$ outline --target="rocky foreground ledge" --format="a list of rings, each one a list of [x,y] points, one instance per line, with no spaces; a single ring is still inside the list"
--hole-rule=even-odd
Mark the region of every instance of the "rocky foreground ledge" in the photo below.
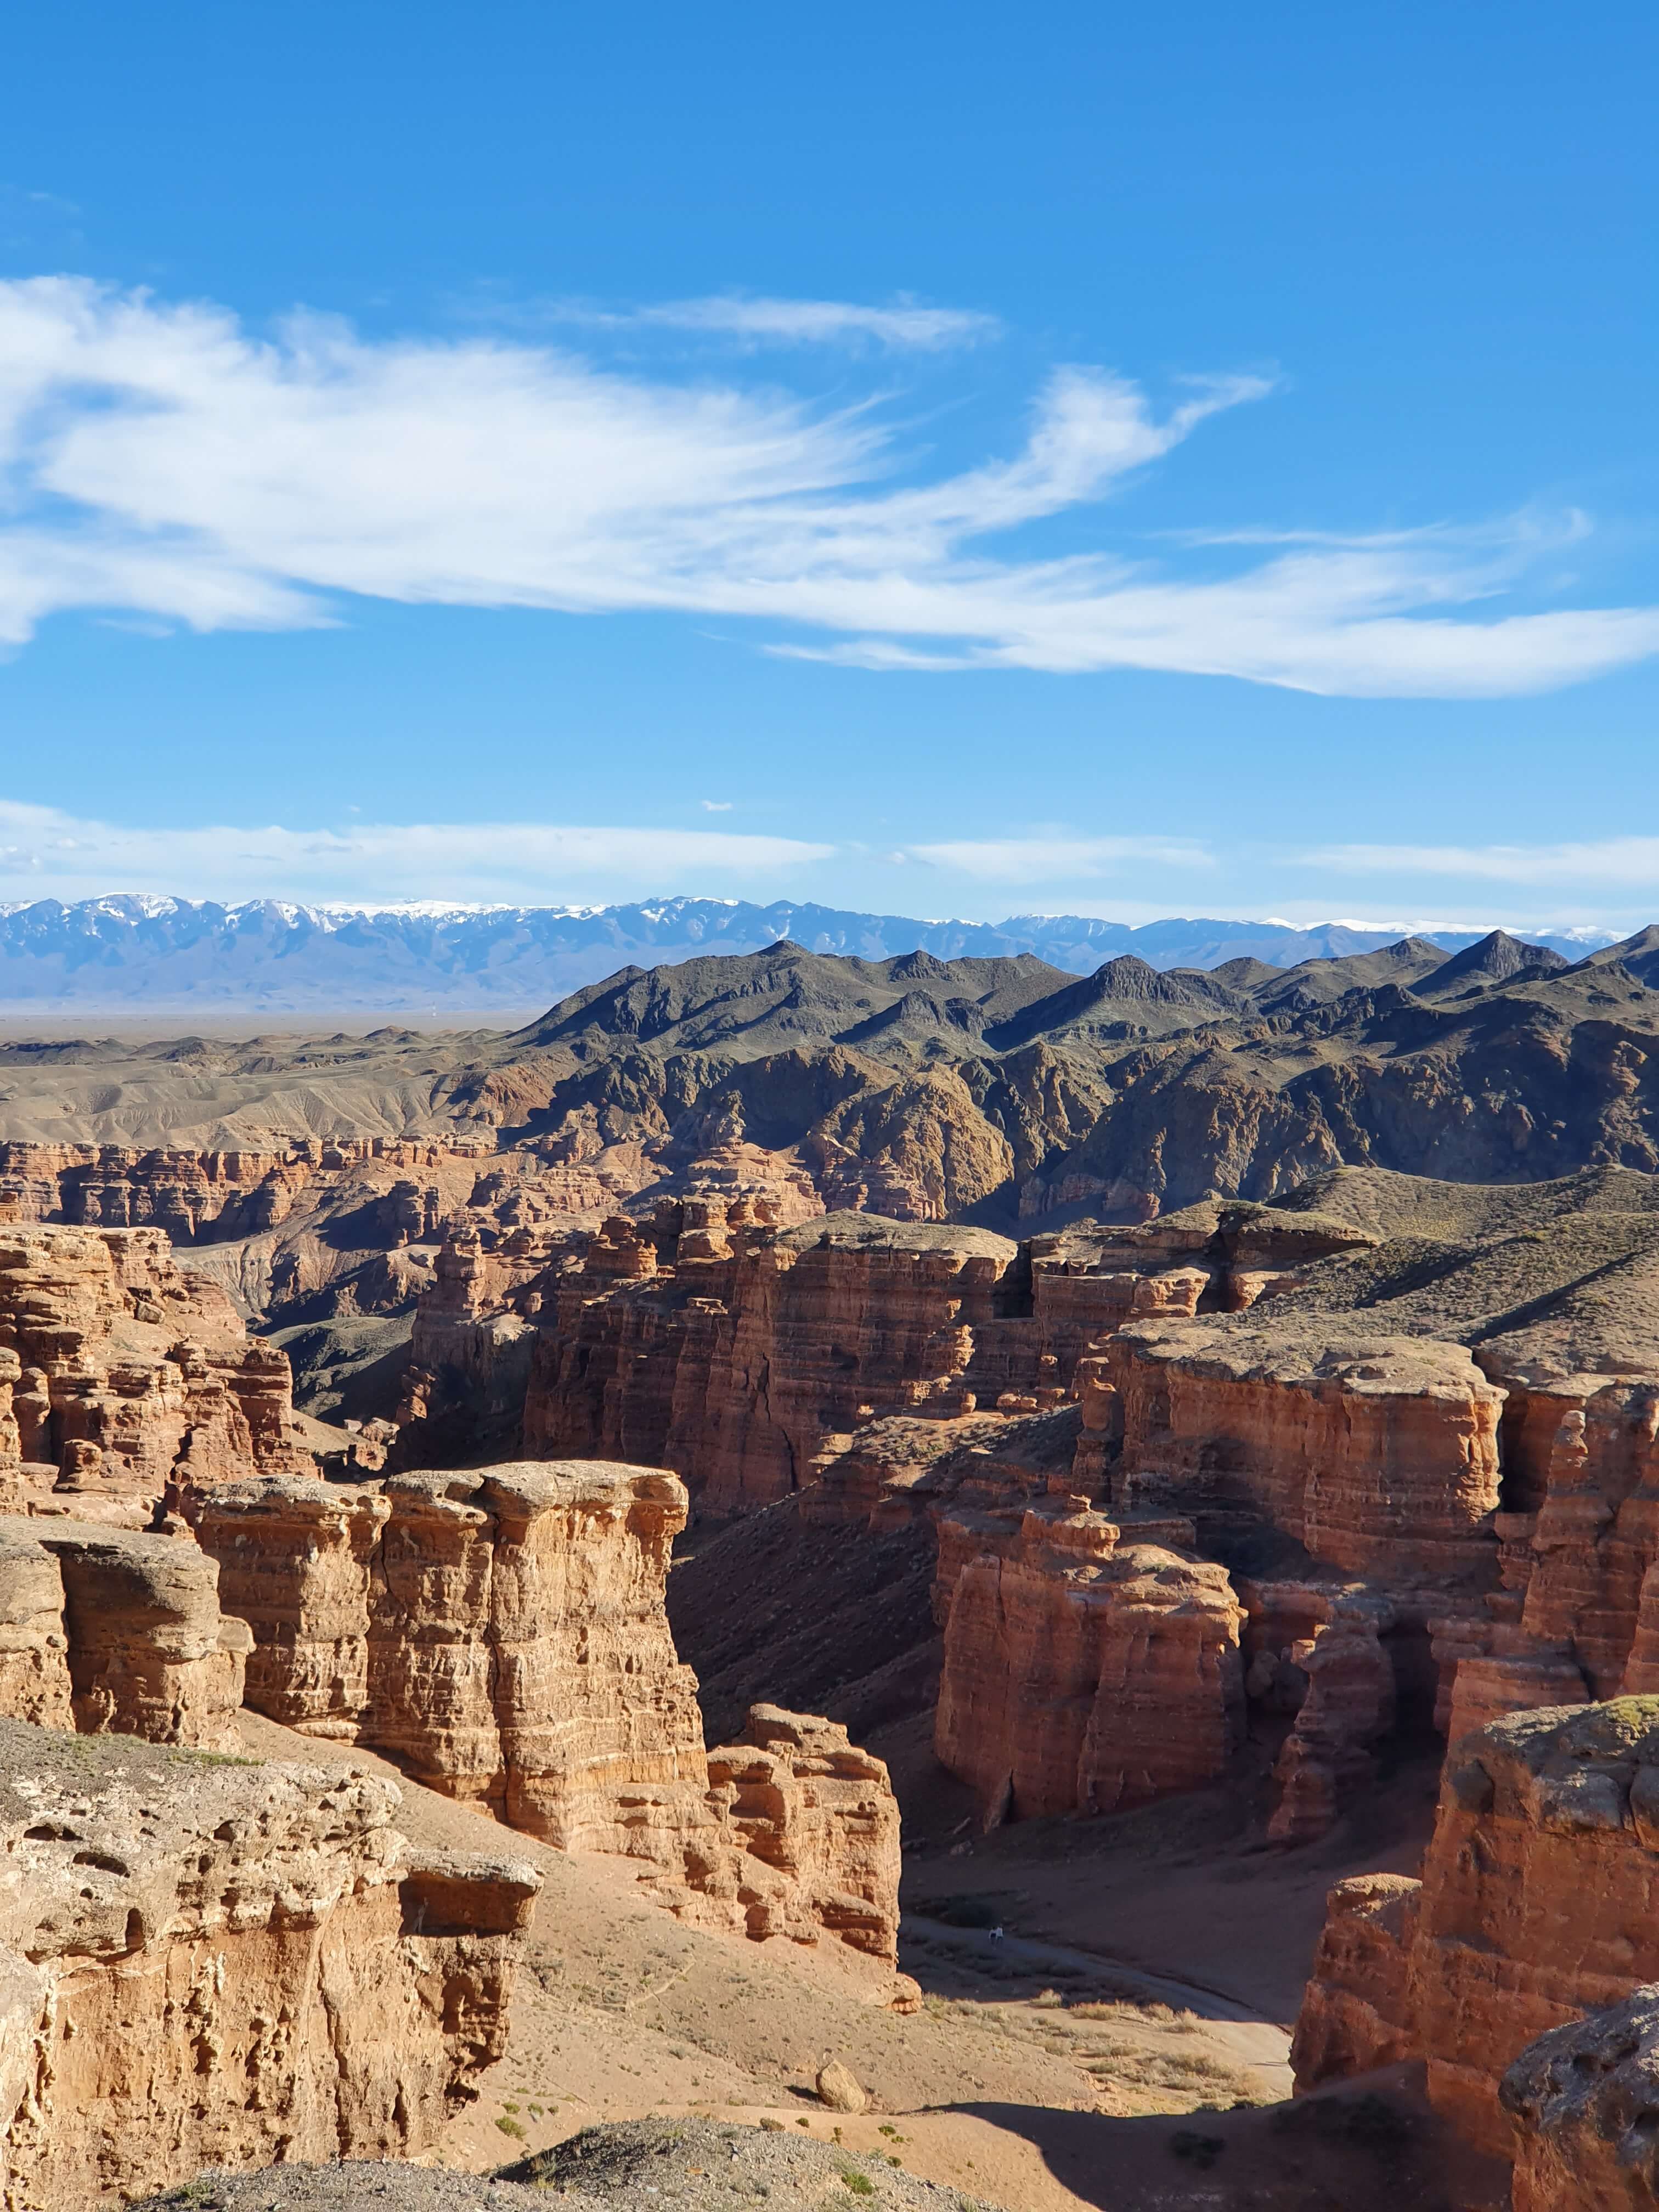
[[[489,2177],[359,2161],[276,2169],[234,2176],[200,2175],[190,2185],[147,2198],[137,2212],[269,2212],[278,2184],[282,2212],[527,2212],[554,2202],[573,2212],[658,2212],[676,2203],[712,2212],[765,2200],[775,2212],[817,2212],[833,2198],[904,2212],[988,2212],[979,2201],[898,2172],[883,2160],[848,2152],[787,2131],[678,2118],[597,2126]]]
[[[421,2154],[504,2045],[512,1974],[541,1877],[525,1860],[416,1850],[395,1826],[398,1790],[369,1774],[249,1761],[112,1736],[80,1735],[0,1720],[0,2103],[13,2118],[0,2142],[0,2195],[17,2212],[76,2212],[204,2167],[337,2155],[399,2158]]]

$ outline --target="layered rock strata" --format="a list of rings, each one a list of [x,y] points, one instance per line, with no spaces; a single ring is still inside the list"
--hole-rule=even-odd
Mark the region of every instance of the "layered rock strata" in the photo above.
[[[751,1709],[740,1741],[708,1751],[706,1802],[714,1815],[712,1836],[690,1832],[672,1877],[652,1893],[678,1916],[704,1924],[731,1927],[740,1914],[743,1932],[756,1941],[780,1936],[811,1946],[830,1936],[891,1972],[897,1956],[900,1818],[884,1763],[851,1743],[844,1726],[760,1704]]]
[[[1659,1969],[1659,1698],[1512,1715],[1464,1738],[1449,1757],[1420,1884],[1376,1879],[1336,1890],[1297,2026],[1292,2056],[1299,2088],[1408,2057],[1426,2060],[1429,2097],[1474,2142],[1500,2155],[1510,2155],[1513,2130],[1498,2094],[1504,2072],[1535,2037],[1625,1997]]]
[[[664,1268],[653,1242],[619,1218],[593,1242],[582,1275],[561,1291],[556,1318],[537,1345],[524,1420],[526,1450],[621,1453],[676,1468],[695,1481],[700,1506],[728,1513],[787,1494],[810,1481],[830,1437],[844,1437],[874,1414],[925,1409],[951,1415],[973,1410],[976,1332],[994,1320],[1016,1247],[987,1231],[939,1229],[842,1214],[773,1234],[729,1255],[680,1256]]]
[[[276,2160],[418,2155],[504,2045],[511,1979],[540,1876],[512,1858],[425,1856],[411,1852],[395,1827],[398,1791],[381,1781],[289,1765],[251,1766],[120,1740],[74,1746],[54,1731],[0,1720],[0,1834],[8,1875],[0,1893],[0,2176],[15,2212],[72,2212],[173,2183],[207,2165],[259,2166]]]
[[[179,1272],[161,1231],[0,1227],[0,1493],[12,1510],[64,1510],[143,1523],[173,1480],[203,1486],[259,1471],[289,1472],[315,1466],[295,1434],[289,1362],[281,1352],[251,1339],[222,1292]]]
[[[1026,1511],[1015,1544],[1006,1553],[980,1552],[960,1568],[951,1598],[934,1741],[941,1763],[974,1785],[984,1821],[1070,1811],[1111,1812],[1212,1780],[1222,1772],[1240,1735],[1243,1700],[1238,1637],[1243,1615],[1224,1569],[1147,1544],[1119,1545],[1119,1528],[1078,1499]]]
[[[1282,1327],[1127,1324],[1105,1346],[1120,1408],[1121,1446],[1112,1482],[1114,1504],[1167,1507],[1194,1516],[1201,1541],[1224,1548],[1230,1537],[1266,1522],[1346,1574],[1397,1583],[1448,1577],[1489,1582],[1496,1567],[1490,1522],[1499,1503],[1498,1419],[1504,1399],[1462,1346],[1422,1338],[1301,1335]]]
[[[757,1707],[744,1742],[706,1753],[693,1674],[676,1656],[663,1601],[671,1547],[687,1516],[685,1489],[672,1473],[596,1462],[565,1462],[397,1477],[357,1487],[272,1479],[203,1493],[193,1507],[197,1539],[220,1565],[222,1602],[252,1630],[246,1698],[254,1708],[303,1732],[373,1745],[431,1787],[567,1850],[605,1852],[633,1860],[645,1893],[686,1917],[751,1936],[844,1945],[892,1994],[896,1954],[897,1812],[884,1769],[830,1723]]]
[[[471,1159],[488,1146],[460,1137],[450,1143],[380,1138],[325,1139],[301,1138],[278,1150],[133,1148],[111,1145],[50,1145],[20,1141],[0,1143],[0,1191],[9,1194],[21,1220],[100,1228],[156,1227],[177,1243],[243,1237],[278,1227],[315,1185],[372,1166],[398,1172],[385,1178],[400,1193],[420,1193],[434,1170],[452,1158]],[[399,1200],[398,1218],[407,1231],[411,1208],[406,1195]]]
[[[222,1615],[218,1603],[216,1565],[190,1543],[58,1520],[0,1520],[0,1712],[19,1720],[89,1734],[112,1733],[211,1750],[236,1750],[245,1660],[252,1639],[244,1621]]]
[[[1064,1401],[1090,1345],[1133,1318],[1237,1311],[1298,1280],[1297,1270],[1324,1254],[1374,1241],[1339,1224],[1211,1202],[1172,1219],[1115,1231],[1092,1224],[1016,1244],[982,1231],[842,1212],[781,1230],[756,1218],[707,1228],[689,1200],[646,1224],[614,1216],[592,1240],[582,1266],[554,1285],[541,1310],[524,1424],[526,1449],[620,1455],[673,1466],[702,1505],[726,1513],[805,1487],[823,1460],[869,1419],[913,1412],[948,1419],[977,1409],[1027,1413]]]
[[[686,1518],[684,1488],[672,1474],[598,1462],[524,1463],[448,1474],[404,1474],[364,1487],[274,1480],[231,1486],[203,1496],[192,1514],[198,1541],[220,1565],[222,1603],[249,1623],[254,1637],[246,1697],[257,1710],[301,1730],[368,1742],[398,1759],[416,1778],[566,1849],[623,1849],[629,1793],[648,1783],[703,1782],[703,1751],[693,1676],[676,1658],[662,1604],[670,1545]]]

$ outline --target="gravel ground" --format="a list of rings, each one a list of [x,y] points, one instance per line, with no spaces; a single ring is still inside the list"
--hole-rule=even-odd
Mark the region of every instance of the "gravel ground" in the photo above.
[[[866,2204],[893,2212],[986,2212],[975,2199],[902,2173],[876,2158],[844,2151],[783,2127],[769,2130],[698,2120],[647,2120],[592,2128],[489,2177],[374,2162],[277,2166],[237,2176],[207,2173],[144,2201],[131,2212],[540,2212],[555,2202],[568,2212],[662,2212],[674,2205],[720,2212],[765,2203],[775,2212],[818,2212]]]

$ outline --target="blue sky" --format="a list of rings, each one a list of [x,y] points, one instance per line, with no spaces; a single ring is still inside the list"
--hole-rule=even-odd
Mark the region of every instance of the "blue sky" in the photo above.
[[[1629,926],[1659,915],[1659,567],[1655,547],[1654,16],[1633,5],[1137,9],[847,7],[806,21],[757,8],[172,4],[32,10],[12,30],[0,177],[0,899],[135,889],[205,895],[591,900],[683,890],[986,916],[1030,909]]]

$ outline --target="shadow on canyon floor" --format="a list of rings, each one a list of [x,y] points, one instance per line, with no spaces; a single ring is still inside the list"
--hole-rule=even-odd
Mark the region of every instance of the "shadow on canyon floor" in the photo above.
[[[1126,2118],[988,2102],[954,2108],[1036,2148],[1048,2175],[1078,2203],[1106,2212],[1155,2212],[1178,2203],[1218,2212],[1465,2212],[1507,2202],[1508,2167],[1474,2154],[1431,2112],[1422,2094],[1420,2069],[1399,2067],[1295,2106]]]

